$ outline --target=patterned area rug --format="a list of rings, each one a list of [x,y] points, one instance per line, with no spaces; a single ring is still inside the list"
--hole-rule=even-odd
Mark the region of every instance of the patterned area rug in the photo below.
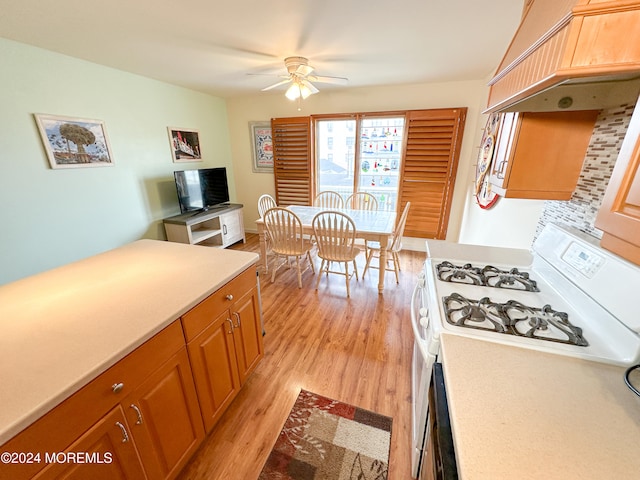
[[[258,480],[386,480],[388,475],[388,467],[392,420],[391,418],[330,399],[302,389],[267,460]]]

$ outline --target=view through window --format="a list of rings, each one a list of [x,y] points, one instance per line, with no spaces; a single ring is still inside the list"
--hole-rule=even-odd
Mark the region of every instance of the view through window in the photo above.
[[[316,119],[316,182],[317,192],[329,190],[339,192],[344,199],[356,191],[372,193],[378,202],[378,209],[395,211],[397,206],[403,144],[403,134],[405,118],[401,116],[382,116],[351,119]]]

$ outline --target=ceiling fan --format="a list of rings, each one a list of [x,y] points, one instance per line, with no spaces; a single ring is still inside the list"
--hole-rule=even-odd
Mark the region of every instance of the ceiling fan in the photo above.
[[[295,56],[285,58],[284,62],[288,73],[287,75],[280,75],[280,77],[285,79],[262,89],[262,91],[267,91],[289,83],[290,85],[285,94],[290,100],[305,99],[309,96],[320,91],[310,82],[326,83],[343,85],[347,83],[348,79],[343,77],[321,76],[313,74],[314,70],[313,66],[309,65],[307,58]]]

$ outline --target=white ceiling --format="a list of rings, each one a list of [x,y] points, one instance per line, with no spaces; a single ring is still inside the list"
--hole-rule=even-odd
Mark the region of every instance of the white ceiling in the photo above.
[[[253,94],[279,80],[275,77],[248,74],[285,74],[283,58],[295,55],[307,57],[318,75],[348,77],[348,87],[316,84],[321,89],[485,79],[495,71],[518,25],[524,0],[397,0],[228,0],[107,0],[99,2],[88,0],[0,0],[0,36],[177,85],[223,97]]]

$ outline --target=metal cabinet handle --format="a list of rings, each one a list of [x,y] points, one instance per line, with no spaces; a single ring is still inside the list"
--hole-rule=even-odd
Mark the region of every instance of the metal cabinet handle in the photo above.
[[[228,334],[232,334],[234,326],[232,320],[229,318],[227,318],[226,321],[228,321],[230,326],[230,331],[229,329]]]
[[[240,323],[240,316],[238,312],[233,312],[232,314],[234,315],[237,321],[237,324],[233,326],[236,328],[240,328],[241,324]]]
[[[125,427],[122,423],[118,422],[115,422],[115,425],[119,427],[121,429],[122,435],[123,436],[122,443],[125,443],[129,441],[129,436]]]
[[[225,225],[223,225],[223,234],[226,235],[227,235],[228,231],[227,230],[227,226]]]
[[[231,294],[227,294],[225,298],[229,301],[232,301],[234,298],[235,297]]]
[[[499,163],[497,178],[504,179],[504,171],[506,166],[508,162],[507,160],[504,160]]]
[[[124,383],[116,383],[112,385],[112,389],[113,393],[119,393],[124,387]]]
[[[136,412],[137,418],[136,425],[140,425],[143,424],[143,420],[141,411],[140,410],[135,404],[131,404],[130,407],[131,408]]]

